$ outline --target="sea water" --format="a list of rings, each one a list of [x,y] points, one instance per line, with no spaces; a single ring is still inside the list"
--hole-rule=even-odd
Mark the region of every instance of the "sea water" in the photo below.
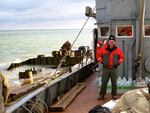
[[[10,78],[9,75],[7,75],[6,71],[9,66],[12,62],[18,62],[23,61],[29,58],[34,58],[38,56],[36,55],[42,55],[40,54],[47,56],[51,56],[51,52],[54,50],[59,50],[64,42],[69,41],[70,43],[74,43],[73,42],[77,36],[80,30],[81,29],[51,29],[47,30],[0,30],[0,70],[5,73],[8,78]],[[72,49],[78,49],[79,46],[92,46],[92,29],[84,29],[81,33],[81,34],[75,43]]]

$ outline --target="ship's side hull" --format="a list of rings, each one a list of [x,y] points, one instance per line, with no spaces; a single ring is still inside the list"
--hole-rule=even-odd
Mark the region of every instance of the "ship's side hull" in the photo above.
[[[10,104],[6,109],[7,113],[16,113],[17,111],[22,112],[28,111],[24,109],[26,107],[38,98],[39,98],[39,95],[41,95],[40,100],[45,101],[43,102],[47,104],[48,108],[49,107],[60,97],[66,92],[70,90],[75,84],[81,82],[87,78],[92,72],[94,64],[95,63],[91,63],[79,69],[73,69],[71,73],[66,73],[63,75],[51,81],[48,85],[44,86],[41,87],[31,92],[16,100],[11,103]]]

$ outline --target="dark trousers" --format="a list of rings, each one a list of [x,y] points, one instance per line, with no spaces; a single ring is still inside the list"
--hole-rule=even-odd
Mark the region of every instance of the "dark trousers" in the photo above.
[[[99,92],[101,96],[105,96],[107,88],[107,85],[110,77],[111,80],[112,86],[112,93],[111,91],[112,96],[115,95],[117,95],[117,69],[115,68],[116,69],[111,69],[103,68],[102,70],[102,74],[101,85],[100,92]]]

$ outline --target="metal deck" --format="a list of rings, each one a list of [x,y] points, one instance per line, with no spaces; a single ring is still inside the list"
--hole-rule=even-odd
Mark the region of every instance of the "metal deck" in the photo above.
[[[99,104],[102,105],[110,100],[111,100],[111,95],[109,94],[107,94],[105,100],[97,100],[98,91],[97,88],[97,81],[98,77],[96,73],[94,73],[85,80],[84,83],[86,83],[86,87],[75,99],[66,109],[65,111],[61,112],[48,112],[51,113],[88,113],[89,110],[93,107]]]

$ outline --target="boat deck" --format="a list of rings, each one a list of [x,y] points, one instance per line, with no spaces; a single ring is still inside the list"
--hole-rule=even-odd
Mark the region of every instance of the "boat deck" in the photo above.
[[[97,79],[98,77],[96,73],[93,73],[92,75],[87,78],[84,82],[85,84],[86,82],[86,87],[75,99],[65,110],[66,111],[60,112],[48,112],[51,113],[88,113],[91,108],[99,104],[102,105],[110,100],[111,100],[111,95],[109,94],[107,94],[105,99],[103,100],[97,100],[98,91],[97,86]]]

